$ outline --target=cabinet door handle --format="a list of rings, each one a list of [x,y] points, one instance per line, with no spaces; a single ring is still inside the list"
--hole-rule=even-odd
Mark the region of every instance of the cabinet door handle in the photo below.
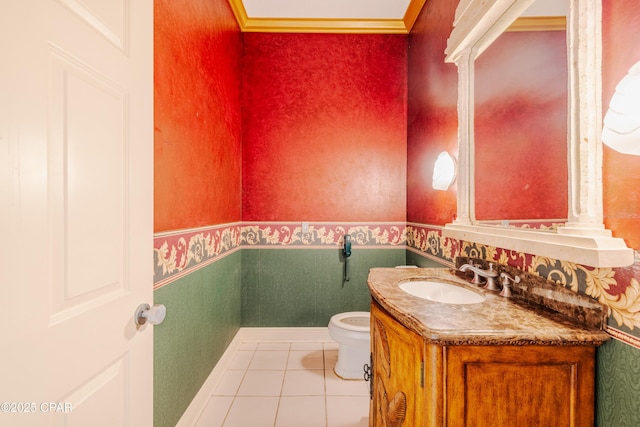
[[[370,400],[372,400],[373,396],[373,378],[374,374],[373,367],[373,361],[372,354],[370,354],[370,364],[365,364],[363,365],[364,371],[364,380],[368,382],[369,382]]]
[[[372,376],[371,370],[372,372],[372,370],[369,364],[365,364],[364,367],[364,380],[366,381],[370,381]]]

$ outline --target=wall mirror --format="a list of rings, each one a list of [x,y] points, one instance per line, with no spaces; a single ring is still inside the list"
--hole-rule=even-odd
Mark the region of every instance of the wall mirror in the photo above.
[[[568,209],[567,129],[568,86],[566,28],[567,0],[537,0],[474,61],[474,108],[475,217],[480,223],[547,229],[566,222]]]
[[[476,197],[475,114],[475,61],[523,12],[533,4],[535,0],[461,0],[456,11],[453,29],[448,41],[445,61],[455,63],[458,69],[458,172],[457,219],[443,228],[443,236],[598,267],[620,267],[633,264],[633,251],[627,247],[622,239],[612,237],[611,232],[604,227],[602,205],[602,147],[600,137],[602,126],[601,87],[601,22],[602,6],[600,1],[568,0],[567,27],[567,81],[568,107],[566,156],[567,160],[567,210],[566,221],[549,229],[515,228],[507,220],[481,221],[476,218],[475,205]],[[497,203],[508,201],[500,196],[500,189],[496,187],[493,191]]]

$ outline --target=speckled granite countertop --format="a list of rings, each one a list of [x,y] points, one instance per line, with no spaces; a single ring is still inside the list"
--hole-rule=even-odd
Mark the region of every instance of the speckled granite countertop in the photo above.
[[[444,345],[586,345],[596,346],[609,339],[609,335],[600,329],[580,326],[561,315],[541,308],[525,306],[469,283],[455,274],[455,270],[443,268],[372,268],[369,273],[368,284],[373,299],[377,302],[404,326],[424,337],[428,342]],[[460,305],[437,303],[413,296],[400,289],[399,284],[410,279],[429,279],[463,286],[485,296],[485,300],[481,303]]]

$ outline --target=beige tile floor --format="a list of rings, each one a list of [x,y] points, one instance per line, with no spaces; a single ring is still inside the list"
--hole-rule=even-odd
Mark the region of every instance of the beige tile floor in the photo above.
[[[368,383],[363,380],[342,380],[332,371],[337,360],[338,346],[336,342],[291,342],[271,343],[243,342],[239,348],[195,426],[200,427],[368,427],[369,400]]]

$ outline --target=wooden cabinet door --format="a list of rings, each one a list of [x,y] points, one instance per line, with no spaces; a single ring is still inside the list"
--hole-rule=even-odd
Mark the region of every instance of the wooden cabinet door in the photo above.
[[[370,426],[377,427],[421,426],[423,422],[424,400],[424,374],[423,356],[424,342],[419,335],[407,329],[387,314],[374,301],[371,308],[371,316],[373,376],[373,397],[370,415]]]
[[[447,347],[446,388],[447,425],[473,427],[551,426],[592,427],[594,411],[594,347],[503,346],[499,347],[480,346]]]

